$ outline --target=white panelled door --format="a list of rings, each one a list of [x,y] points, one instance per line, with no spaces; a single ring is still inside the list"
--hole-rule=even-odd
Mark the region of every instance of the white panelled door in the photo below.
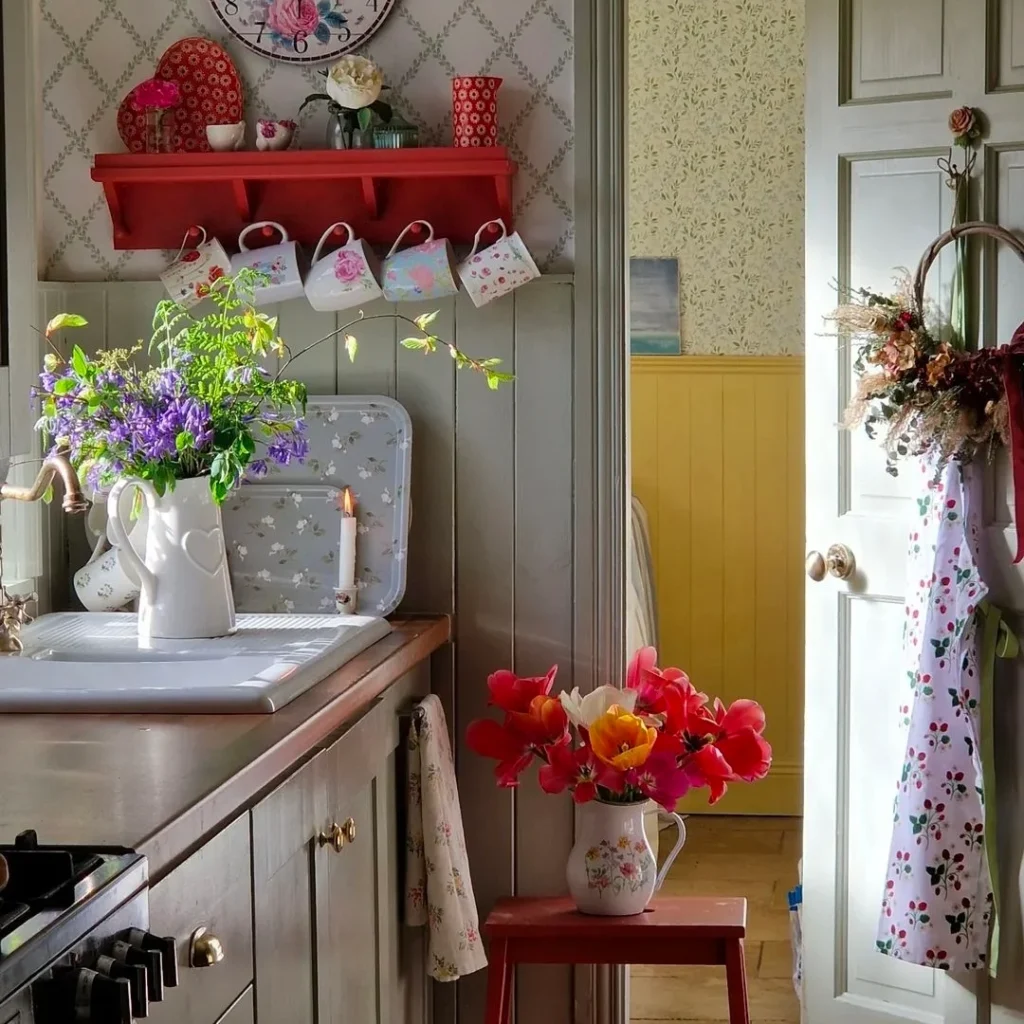
[[[911,693],[900,675],[907,526],[916,486],[909,465],[896,479],[886,474],[884,455],[861,431],[851,435],[836,428],[854,383],[852,347],[831,336],[823,318],[837,303],[836,285],[889,291],[896,267],[914,268],[924,247],[950,224],[952,195],[935,163],[949,148],[948,114],[960,104],[981,108],[992,126],[978,161],[975,196],[987,187],[977,214],[1020,230],[1024,222],[1024,0],[807,0],[807,320],[807,548],[825,553],[832,543],[846,544],[856,557],[856,572],[846,581],[830,576],[807,585],[804,912],[806,1019],[810,1024],[870,1024],[907,1020],[968,1024],[976,1019],[973,996],[954,979],[876,953],[875,938],[886,871],[895,791],[904,751],[897,713]],[[1024,316],[1024,267],[1010,253],[978,252],[982,334],[985,345],[1004,343]],[[987,536],[992,565],[985,572],[1002,606],[1022,608],[1020,577],[1009,568],[1007,474],[997,466],[986,502]],[[947,247],[928,280],[932,297],[947,303],[953,251]]]

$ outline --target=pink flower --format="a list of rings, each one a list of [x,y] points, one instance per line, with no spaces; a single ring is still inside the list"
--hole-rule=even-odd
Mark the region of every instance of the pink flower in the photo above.
[[[315,0],[274,0],[266,15],[269,28],[274,32],[282,36],[293,37],[301,33],[309,35],[316,31],[320,22],[320,14]]]
[[[261,120],[259,123],[259,130],[261,135],[266,138],[274,138],[277,133],[277,124],[272,121]]]
[[[133,89],[130,95],[132,105],[136,110],[155,109],[168,109],[176,106],[180,103],[181,97],[180,90],[177,82],[165,80],[160,78],[152,78],[141,83]]]
[[[359,256],[351,250],[341,249],[336,254],[334,272],[337,279],[345,283],[349,283],[358,280],[362,273],[363,263]]]

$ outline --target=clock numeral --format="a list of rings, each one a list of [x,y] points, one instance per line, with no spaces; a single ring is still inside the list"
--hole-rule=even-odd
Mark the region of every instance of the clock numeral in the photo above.
[[[256,40],[256,45],[261,44],[262,36],[266,28],[267,22],[265,21],[259,21],[254,24],[260,25],[260,30]]]
[[[225,5],[225,12],[227,15],[234,16],[239,13],[239,8],[237,0],[226,0]]]
[[[307,52],[309,48],[307,38],[307,33],[301,31],[296,33],[293,39],[294,50],[298,54],[303,54]]]
[[[351,40],[352,36],[351,29],[344,25],[338,32],[338,41],[342,44],[346,44]]]
[[[378,13],[379,7],[379,0],[366,0],[366,7],[373,9],[374,13]]]

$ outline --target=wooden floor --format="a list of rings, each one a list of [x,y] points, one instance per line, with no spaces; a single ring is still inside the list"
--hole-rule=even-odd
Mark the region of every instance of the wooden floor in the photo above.
[[[751,1024],[799,1024],[799,1006],[793,987],[787,892],[796,885],[801,845],[801,819],[787,818],[729,817],[706,815],[687,817],[688,841],[666,880],[663,892],[679,895],[745,896],[749,902],[746,956]],[[631,976],[631,1019],[634,1023],[646,1021],[724,1022],[728,1020],[724,969],[701,967],[635,967]],[[661,855],[670,849],[676,832],[671,828],[661,835]]]

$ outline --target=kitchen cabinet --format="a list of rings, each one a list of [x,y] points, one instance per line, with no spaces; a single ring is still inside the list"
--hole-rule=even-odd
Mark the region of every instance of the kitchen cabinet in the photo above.
[[[216,1024],[254,1024],[254,1005],[252,988],[250,986],[237,1000],[220,1019]]]
[[[400,919],[398,797],[401,723],[399,711],[427,691],[429,680],[425,665],[400,680],[252,810],[256,1000],[256,1019],[262,1024],[408,1024],[425,1019],[424,971],[414,936],[406,937]]]

